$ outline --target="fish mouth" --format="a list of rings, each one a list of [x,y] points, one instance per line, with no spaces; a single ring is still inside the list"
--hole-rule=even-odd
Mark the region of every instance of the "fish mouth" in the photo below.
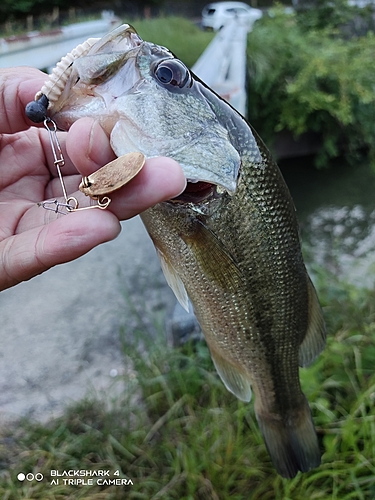
[[[230,168],[229,172],[223,171],[218,169],[214,171],[192,163],[188,164],[177,157],[175,157],[182,167],[187,182],[184,191],[169,201],[183,204],[200,205],[211,200],[221,198],[222,195],[226,194],[230,196],[234,195],[237,189],[238,179],[239,175],[238,168],[234,169],[234,174]]]
[[[216,185],[208,182],[202,181],[190,181],[188,178],[185,190],[179,195],[171,200],[172,202],[197,204],[212,198],[216,193],[217,189]]]

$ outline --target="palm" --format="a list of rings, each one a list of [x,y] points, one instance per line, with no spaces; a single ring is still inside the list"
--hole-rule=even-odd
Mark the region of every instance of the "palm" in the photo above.
[[[51,220],[51,214],[47,214],[37,203],[46,199],[61,196],[61,187],[54,171],[48,166],[54,167],[51,153],[48,148],[48,142],[47,131],[40,129],[32,128],[27,131],[9,135],[4,135],[1,139],[0,162],[0,202],[1,206],[0,219],[0,225],[2,229],[1,240],[12,235],[46,223],[47,219]],[[65,182],[72,188],[76,189],[80,178],[78,172],[73,170],[72,165],[67,165],[68,174],[65,178]]]
[[[181,169],[173,160],[155,158],[148,161],[138,176],[115,194],[109,210],[92,210],[78,211],[64,216],[43,208],[37,203],[48,199],[61,197],[62,191],[54,164],[48,133],[43,127],[30,127],[30,123],[25,116],[24,108],[43,84],[46,75],[31,68],[0,70],[0,290],[32,277],[55,265],[77,258],[95,246],[116,237],[120,230],[119,219],[130,218],[158,202],[176,196],[184,189],[185,182]],[[98,124],[88,118],[84,118],[73,124],[69,133],[60,133],[60,141],[66,163],[62,170],[67,193],[77,195],[81,205],[89,205],[89,200],[76,191],[82,175],[88,175],[114,157],[107,136]]]

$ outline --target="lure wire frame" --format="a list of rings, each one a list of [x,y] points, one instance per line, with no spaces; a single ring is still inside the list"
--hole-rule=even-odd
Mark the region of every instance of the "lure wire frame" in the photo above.
[[[56,199],[52,200],[46,200],[37,204],[45,209],[56,213],[65,215],[68,213],[83,210],[98,208],[104,210],[109,206],[111,200],[108,196],[104,196],[97,200],[97,205],[93,205],[86,207],[79,208],[79,202],[77,198],[73,196],[68,197],[64,180],[61,169],[65,164],[65,160],[63,154],[57,135],[57,127],[55,122],[49,117],[44,120],[44,125],[48,132],[55,166],[57,171],[65,201],[65,204]],[[87,177],[83,177],[84,181],[87,182]],[[62,210],[64,208],[66,212]]]

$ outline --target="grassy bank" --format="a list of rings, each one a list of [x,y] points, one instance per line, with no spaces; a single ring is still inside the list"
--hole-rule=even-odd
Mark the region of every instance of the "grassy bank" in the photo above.
[[[139,34],[144,40],[158,44],[166,47],[170,50],[190,68],[200,56],[214,36],[214,33],[202,31],[199,27],[187,19],[176,17],[170,17],[164,18],[160,18],[139,20],[135,20],[131,22]]]
[[[94,500],[105,499],[173,499],[298,500],[302,498],[331,500],[368,499],[375,497],[375,376],[374,371],[375,347],[375,293],[340,284],[334,285],[326,275],[318,279],[330,335],[325,351],[311,368],[300,370],[303,386],[310,403],[324,455],[322,466],[307,474],[299,474],[294,480],[285,480],[276,474],[271,464],[254,418],[253,405],[241,403],[225,390],[214,370],[206,345],[201,343],[178,350],[168,349],[162,337],[159,345],[147,345],[148,359],[140,357],[135,346],[130,353],[128,345],[123,347],[133,360],[136,377],[125,381],[127,389],[121,398],[117,396],[110,406],[97,400],[85,400],[69,408],[63,417],[44,425],[24,421],[10,429],[2,431],[0,454],[2,470],[0,477],[0,497],[5,500],[32,499],[48,500],[65,498]],[[60,477],[59,484],[52,484],[51,470],[109,470],[112,479],[128,478],[132,484],[120,486],[95,484],[82,486],[64,484]],[[43,481],[18,481],[18,472],[43,474]],[[147,343],[147,332],[140,319],[140,341]]]

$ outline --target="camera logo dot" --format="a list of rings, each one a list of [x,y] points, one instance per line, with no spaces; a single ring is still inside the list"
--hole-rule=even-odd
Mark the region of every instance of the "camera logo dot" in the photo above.
[[[34,481],[32,480],[41,481],[43,478],[43,474],[39,473],[33,474],[34,473],[29,473],[26,475],[22,472],[17,475],[17,479],[20,481],[24,481],[25,479],[28,481]]]

